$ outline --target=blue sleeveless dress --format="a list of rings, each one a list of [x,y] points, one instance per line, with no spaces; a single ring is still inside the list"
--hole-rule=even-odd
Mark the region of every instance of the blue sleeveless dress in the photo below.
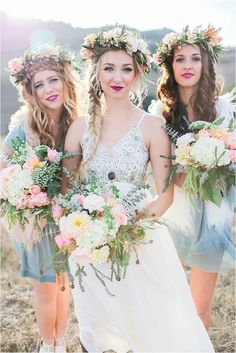
[[[52,267],[52,256],[53,252],[57,251],[57,246],[54,240],[54,236],[58,231],[56,224],[47,224],[44,229],[42,239],[38,243],[34,244],[32,250],[26,250],[24,246],[14,238],[14,235],[12,235],[12,240],[18,257],[20,262],[20,272],[22,277],[27,277],[32,278],[40,282],[56,282],[56,274]],[[12,129],[11,129],[3,143],[10,149],[12,148],[12,140],[18,136],[26,140],[26,137],[22,126],[18,126]]]

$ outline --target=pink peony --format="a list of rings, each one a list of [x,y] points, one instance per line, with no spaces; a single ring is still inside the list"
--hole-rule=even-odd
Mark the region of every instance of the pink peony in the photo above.
[[[232,149],[228,150],[228,152],[230,160],[232,163],[236,163],[236,150],[233,149],[231,150]]]
[[[85,265],[89,263],[90,261],[90,256],[91,254],[89,249],[85,248],[79,249],[81,248],[76,248],[71,254],[75,262],[79,264],[80,265]]]
[[[37,185],[33,185],[29,187],[29,193],[33,195],[36,195],[40,193],[41,192],[41,188]]]
[[[12,71],[18,72],[22,70],[23,68],[22,62],[20,58],[15,58],[11,60],[8,63],[8,68]]]
[[[61,217],[63,213],[63,209],[60,205],[56,204],[55,204],[52,206],[53,210],[53,218],[57,220]]]

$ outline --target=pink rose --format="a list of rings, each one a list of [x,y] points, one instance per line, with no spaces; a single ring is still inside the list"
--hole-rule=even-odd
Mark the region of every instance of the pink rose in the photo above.
[[[54,237],[56,243],[59,248],[60,249],[62,250],[65,246],[66,245],[66,241],[64,239],[61,235],[57,235],[56,237],[55,235],[55,239]]]
[[[205,138],[209,138],[210,136],[210,135],[208,131],[209,130],[203,129],[201,129],[197,134],[198,137],[200,138],[204,137]]]
[[[40,193],[41,192],[41,188],[37,185],[33,185],[29,187],[29,193],[33,195],[36,195]]]
[[[231,162],[234,163],[236,163],[236,150],[230,149],[229,151],[228,149],[228,154]]]
[[[23,68],[22,62],[20,58],[15,58],[11,60],[8,63],[8,68],[12,71],[18,72],[22,70]]]
[[[31,202],[36,206],[40,207],[43,206],[48,205],[50,202],[48,198],[46,193],[45,192],[41,192],[39,193],[31,196],[30,201]]]
[[[60,159],[60,156],[56,149],[54,149],[48,148],[47,155],[47,159],[48,157],[49,162],[59,163]]]
[[[63,209],[60,205],[56,204],[55,204],[52,206],[53,210],[53,218],[57,220],[61,217],[63,213]]]
[[[127,223],[127,216],[123,213],[118,214],[116,215],[116,219],[120,225],[126,225]]]
[[[80,51],[80,53],[82,58],[88,60],[86,59],[90,59],[92,57],[93,53],[91,50],[84,48]]]
[[[156,54],[153,54],[152,58],[153,62],[157,65],[160,63],[160,58],[158,53],[154,53]]]
[[[71,253],[71,254],[75,262],[79,264],[80,265],[85,265],[89,263],[90,259],[90,250],[86,248],[81,248],[83,249],[77,248]]]

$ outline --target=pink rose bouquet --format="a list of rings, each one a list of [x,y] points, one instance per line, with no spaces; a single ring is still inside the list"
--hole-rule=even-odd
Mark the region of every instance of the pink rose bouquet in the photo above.
[[[43,226],[47,223],[54,222],[52,212],[52,205],[51,201],[55,195],[59,194],[61,169],[60,162],[62,157],[62,153],[43,145],[37,147],[33,149],[22,139],[18,137],[12,141],[12,155],[8,158],[9,166],[0,171],[0,190],[1,216],[3,217],[8,228],[18,225],[23,233],[27,231],[27,224],[33,224],[35,229],[39,232],[41,236]],[[24,235],[21,234],[21,242],[24,243]]]

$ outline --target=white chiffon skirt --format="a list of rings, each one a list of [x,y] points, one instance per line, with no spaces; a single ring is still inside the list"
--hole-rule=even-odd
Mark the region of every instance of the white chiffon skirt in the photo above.
[[[75,311],[79,324],[80,339],[85,348],[90,352],[101,352],[111,349],[119,353],[124,353],[129,351],[136,352],[215,352],[212,344],[202,322],[197,314],[186,277],[173,243],[172,239],[165,226],[159,226],[149,231],[149,236],[153,243],[141,245],[138,250],[140,264],[136,264],[135,254],[131,255],[131,260],[127,270],[126,277],[120,281],[107,282],[107,286],[114,296],[110,296],[96,277],[91,267],[86,265],[87,276],[83,281],[85,292],[81,291],[77,277],[75,277],[75,287],[72,291]],[[105,274],[110,274],[110,264],[99,265],[98,269]],[[75,274],[77,266],[71,258],[70,265],[71,273]]]

